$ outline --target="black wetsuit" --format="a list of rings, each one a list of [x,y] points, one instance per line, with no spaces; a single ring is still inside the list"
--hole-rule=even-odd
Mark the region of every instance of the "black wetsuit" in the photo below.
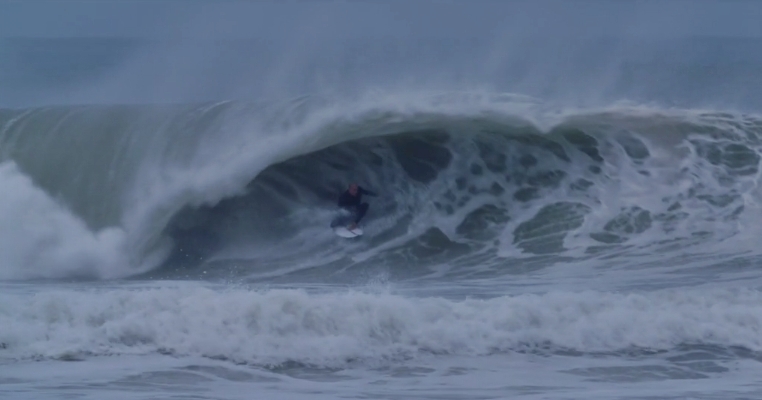
[[[358,187],[357,195],[354,196],[350,194],[348,190],[341,194],[338,201],[338,206],[348,210],[355,214],[355,224],[359,223],[366,213],[368,209],[369,205],[361,202],[362,195],[377,196],[374,192],[366,190],[360,187]]]

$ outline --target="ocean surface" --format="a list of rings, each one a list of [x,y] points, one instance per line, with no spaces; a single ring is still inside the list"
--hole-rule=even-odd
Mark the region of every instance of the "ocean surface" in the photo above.
[[[485,50],[469,42],[378,44],[373,49],[336,51],[288,72],[295,83],[282,97],[242,93],[273,93],[266,80],[244,88],[232,84],[247,70],[266,49],[261,43],[205,43],[226,57],[204,81],[189,81],[193,73],[174,64],[149,64],[139,39],[2,39],[0,61],[0,207],[0,398],[15,399],[762,399],[762,193],[759,188],[762,151],[762,41],[745,38],[694,38],[680,42],[600,42],[570,60],[544,68],[509,61],[469,75]],[[359,239],[339,239],[329,228],[338,194],[352,181],[375,192]],[[460,78],[459,88],[392,84],[395,67],[417,77],[444,71]],[[617,49],[615,64],[591,56]],[[318,90],[338,78],[345,84],[331,92]],[[357,83],[378,76],[367,88]],[[470,84],[482,80],[490,89]]]

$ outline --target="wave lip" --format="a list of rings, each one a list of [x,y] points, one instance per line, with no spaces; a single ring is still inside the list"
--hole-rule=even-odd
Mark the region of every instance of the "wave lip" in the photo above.
[[[666,291],[637,294],[589,292],[510,296],[481,300],[454,301],[441,298],[410,298],[397,295],[355,292],[312,294],[299,290],[273,290],[258,292],[239,290],[220,292],[203,288],[166,288],[139,290],[112,290],[104,293],[63,291],[36,294],[32,298],[3,294],[0,316],[7,328],[0,335],[0,342],[7,344],[2,357],[25,358],[77,358],[102,355],[163,353],[179,356],[202,356],[267,366],[295,363],[324,367],[342,367],[350,363],[375,364],[423,356],[450,355],[477,356],[516,351],[572,351],[584,353],[650,351],[678,351],[681,346],[706,345],[719,348],[738,347],[751,352],[762,352],[762,293],[755,290]]]

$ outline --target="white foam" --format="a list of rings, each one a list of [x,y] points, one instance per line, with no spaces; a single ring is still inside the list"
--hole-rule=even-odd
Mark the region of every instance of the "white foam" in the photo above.
[[[117,228],[109,228],[93,233],[81,220],[39,188],[11,162],[0,163],[0,253],[2,260],[0,267],[0,279],[54,278],[76,276],[102,278],[109,278],[130,272],[122,247],[125,232]]]
[[[219,291],[208,288],[187,286],[174,288],[46,291],[32,295],[4,293],[0,297],[0,342],[8,344],[1,356],[18,358],[129,354],[152,354],[165,351],[180,356],[220,357],[239,362],[267,365],[293,361],[322,366],[341,366],[353,361],[376,363],[417,357],[422,354],[442,354],[472,356],[550,346],[588,352],[624,350],[632,348],[669,349],[681,344],[706,344],[722,346],[742,346],[755,351],[762,351],[762,292],[748,289],[725,289],[694,291],[667,291],[636,294],[590,292],[562,292],[499,297],[494,299],[454,301],[442,298],[414,298],[385,293],[308,293],[302,290],[271,290],[258,292],[238,289]]]

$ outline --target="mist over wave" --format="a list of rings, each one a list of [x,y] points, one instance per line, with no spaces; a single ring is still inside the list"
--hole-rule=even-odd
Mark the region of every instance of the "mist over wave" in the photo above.
[[[8,223],[3,235],[14,238],[13,259],[1,272],[4,279],[50,278],[73,276],[105,278],[128,276],[160,268],[157,276],[221,276],[277,276],[320,267],[326,277],[352,268],[390,267],[399,278],[440,274],[463,277],[508,274],[523,260],[530,265],[550,265],[565,260],[617,258],[622,262],[646,263],[648,254],[677,255],[707,252],[733,254],[751,251],[758,211],[759,144],[762,121],[753,115],[627,106],[562,112],[524,96],[450,93],[376,96],[350,104],[305,96],[285,103],[256,104],[239,102],[168,106],[67,106],[3,111],[0,123],[6,184],[21,187],[22,199],[5,198],[4,219],[51,214],[58,223],[21,234]],[[336,196],[353,180],[382,194],[372,200],[364,238],[356,241],[338,240],[327,227],[334,213]]]
[[[266,40],[259,38],[223,38],[201,34],[183,39],[119,37],[0,38],[0,107],[24,108],[53,105],[108,104],[148,104],[218,102],[234,99],[261,102],[283,101],[310,93],[341,100],[376,92],[408,97],[408,93],[457,91],[508,92],[534,96],[560,108],[571,107],[600,108],[622,100],[662,106],[758,112],[762,104],[762,82],[758,78],[762,69],[762,40],[753,37],[693,36],[663,37],[578,32],[574,35],[532,32],[540,26],[526,26],[526,22],[501,24],[493,31],[480,15],[479,30],[486,29],[485,35],[467,34],[439,24],[430,31],[412,37],[396,32],[378,37],[357,26],[326,28],[324,32],[312,23],[297,22],[293,32]],[[563,23],[585,24],[582,19]],[[352,33],[340,36],[342,29]]]

